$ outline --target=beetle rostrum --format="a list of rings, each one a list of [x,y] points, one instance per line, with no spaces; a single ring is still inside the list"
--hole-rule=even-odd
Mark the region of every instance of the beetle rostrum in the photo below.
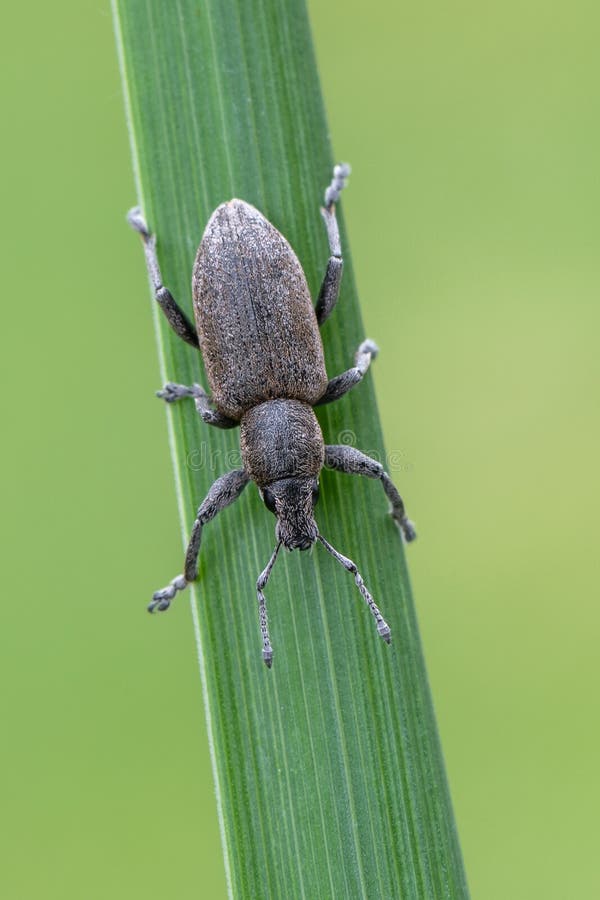
[[[177,592],[196,579],[203,526],[238,498],[249,481],[254,481],[268,510],[276,516],[276,546],[256,585],[264,662],[270,667],[273,659],[264,589],[281,548],[306,550],[318,542],[351,574],[376,623],[378,633],[389,643],[390,631],[353,561],[342,555],[320,534],[314,513],[319,493],[319,475],[323,466],[380,480],[391,505],[390,513],[408,542],[417,536],[398,491],[380,463],[348,445],[326,445],[313,407],[337,400],[361,381],[378,349],[371,340],[362,341],[356,353],[354,366],[330,380],[327,375],[319,328],[330,315],[338,299],[343,263],[335,208],[350,172],[348,165],[336,165],[321,211],[327,230],[330,255],[315,307],[313,305],[304,272],[288,241],[256,208],[238,198],[222,204],[211,215],[196,256],[191,280],[195,325],[189,320],[162,282],[154,238],[138,208],[131,209],[127,220],[142,237],[148,271],[156,299],[177,336],[202,352],[210,393],[199,385],[167,384],[157,395],[169,403],[191,396],[204,423],[221,428],[239,427],[243,467],[219,476],[198,509],[185,558],[184,572],[153,595],[148,611],[166,611]]]

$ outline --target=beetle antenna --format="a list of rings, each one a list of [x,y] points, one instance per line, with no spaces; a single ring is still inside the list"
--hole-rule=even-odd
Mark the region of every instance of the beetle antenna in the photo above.
[[[340,553],[319,533],[316,537],[325,548],[345,569],[353,574],[355,582],[361,594],[376,622],[378,634],[389,644],[391,641],[391,630],[382,616],[379,609],[365,585],[363,580],[354,562]]]
[[[279,540],[266,567],[259,577],[256,584],[259,613],[259,620],[263,644],[263,660],[269,669],[272,665],[273,650],[270,641],[266,603],[266,599],[263,590],[267,583],[282,544],[282,540]]]

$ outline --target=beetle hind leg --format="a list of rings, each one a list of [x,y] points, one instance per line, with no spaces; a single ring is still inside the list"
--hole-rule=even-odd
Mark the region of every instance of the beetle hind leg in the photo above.
[[[127,215],[127,220],[131,227],[140,234],[143,242],[147,269],[153,287],[155,298],[161,308],[171,327],[180,338],[195,348],[199,349],[198,336],[195,327],[177,303],[169,291],[163,284],[156,249],[156,237],[149,230],[140,208],[134,206]]]
[[[327,230],[330,254],[325,275],[319,293],[315,310],[317,321],[320,327],[324,323],[331,313],[338,299],[343,267],[343,263],[339,230],[336,215],[336,205],[350,173],[350,166],[346,164],[339,164],[334,167],[332,180],[325,191],[324,204],[321,211]]]

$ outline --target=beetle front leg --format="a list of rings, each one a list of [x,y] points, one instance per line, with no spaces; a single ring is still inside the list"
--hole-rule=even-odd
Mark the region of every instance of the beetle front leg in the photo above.
[[[406,541],[411,542],[417,537],[414,525],[407,517],[403,500],[388,474],[379,462],[367,456],[355,448],[345,445],[326,445],[324,466],[346,473],[360,475],[381,480],[386,495],[391,504],[391,515],[400,528]]]
[[[178,305],[169,291],[163,284],[156,251],[156,237],[149,232],[148,227],[139,207],[135,207],[128,212],[127,221],[142,237],[147,268],[157,301],[172,328],[179,337],[192,346],[199,350],[198,336],[195,327]]]
[[[224,429],[236,427],[239,422],[224,415],[212,407],[212,402],[210,397],[200,385],[196,384],[189,386],[168,382],[161,391],[156,391],[156,396],[168,403],[172,403],[184,398],[193,397],[195,401],[196,409],[205,423]]]
[[[316,315],[319,326],[323,324],[331,313],[338,299],[343,267],[343,263],[338,225],[336,215],[336,205],[350,173],[350,166],[346,164],[335,165],[333,178],[326,190],[324,199],[325,205],[321,209],[321,214],[326,224],[330,253],[326,271],[319,293],[315,310]]]
[[[154,593],[152,600],[148,606],[148,611],[152,613],[157,610],[164,611],[168,609],[177,592],[181,591],[191,582],[196,580],[199,553],[203,526],[212,519],[222,510],[234,502],[240,495],[250,480],[246,472],[242,469],[232,471],[218,478],[212,485],[197,512],[185,558],[184,574],[176,576],[166,587]]]
[[[360,344],[355,356],[355,366],[330,380],[323,395],[315,405],[321,405],[332,402],[340,398],[352,388],[361,382],[371,363],[379,351],[377,345],[371,339],[366,339]]]

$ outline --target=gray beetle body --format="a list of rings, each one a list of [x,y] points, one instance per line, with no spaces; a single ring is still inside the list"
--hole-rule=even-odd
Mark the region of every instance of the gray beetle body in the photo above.
[[[198,509],[186,555],[184,572],[154,594],[148,610],[166,610],[177,592],[196,579],[203,525],[238,498],[250,480],[255,481],[266,507],[276,516],[276,548],[256,584],[264,662],[271,667],[272,655],[264,590],[280,548],[306,550],[317,541],[354,576],[355,583],[375,620],[379,634],[389,643],[390,631],[354,563],[336,550],[320,533],[313,514],[319,491],[319,476],[323,466],[380,480],[391,505],[391,514],[408,542],[415,537],[414,527],[406,515],[402,498],[379,462],[346,445],[326,445],[312,406],[335,401],[362,380],[377,349],[373,341],[363,340],[356,353],[354,367],[328,381],[319,329],[334,308],[338,296],[342,270],[341,250],[335,208],[350,168],[336,165],[321,211],[327,228],[330,256],[315,308],[303,270],[287,240],[256,208],[236,198],[219,206],[211,216],[196,255],[192,279],[195,328],[162,282],[154,241],[138,208],[129,212],[129,223],[142,235],[148,268],[156,298],[172,328],[183,340],[202,351],[211,396],[199,385],[188,386],[169,383],[157,394],[168,402],[192,396],[204,422],[223,429],[239,426],[243,468],[226,473],[216,480]]]
[[[257,209],[243,201],[234,199],[219,206],[211,216],[198,249],[192,275],[193,306],[200,347],[215,409],[226,417],[241,422],[241,451],[245,470],[262,491],[268,487],[279,496],[278,535],[288,549],[307,549],[314,541],[317,530],[309,508],[314,484],[324,463],[324,441],[312,406],[323,396],[328,384],[321,336],[304,272],[288,241]],[[276,485],[283,479],[296,479],[296,485]]]
[[[218,207],[209,220],[197,253],[192,276],[193,305],[200,346],[215,407],[226,416],[239,421],[246,411],[266,401],[282,398],[301,400],[313,406],[323,394],[328,383],[320,334],[305,275],[291,245],[255,207],[235,199]]]

